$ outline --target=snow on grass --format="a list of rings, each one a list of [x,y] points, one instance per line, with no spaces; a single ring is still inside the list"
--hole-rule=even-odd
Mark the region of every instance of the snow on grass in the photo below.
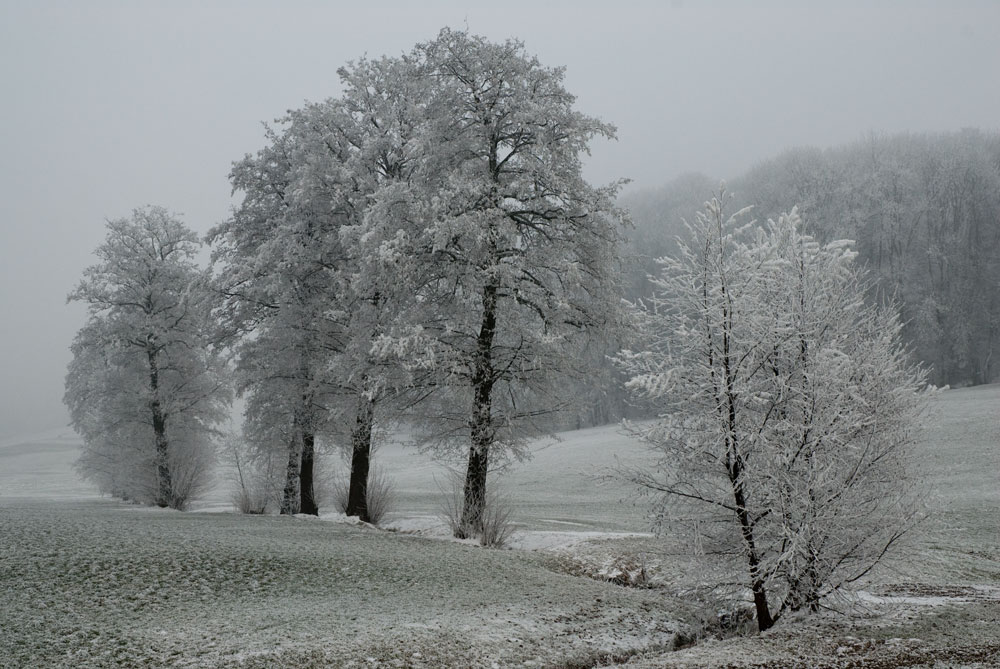
[[[645,454],[644,447],[635,440],[622,434],[618,426],[612,425],[561,434],[558,440],[542,439],[530,444],[531,457],[528,461],[508,463],[497,477],[490,479],[490,485],[498,485],[503,495],[515,507],[514,520],[519,529],[564,531],[575,528],[581,531],[624,532],[640,532],[648,530],[645,508],[634,504],[634,489],[620,482],[609,481],[605,478],[621,464],[634,461]],[[436,518],[441,514],[443,497],[452,491],[455,473],[445,465],[407,445],[405,435],[380,446],[375,459],[394,483],[398,502],[396,511],[389,514],[388,525],[402,527],[416,519]]]
[[[707,639],[683,651],[637,655],[621,666],[634,667],[848,667],[1000,667],[1000,427],[1000,384],[945,392],[940,396],[917,457],[925,480],[927,517],[884,569],[871,577],[857,598],[840,604],[855,614],[854,620],[835,613],[787,619],[764,635],[725,639]]]
[[[81,440],[71,429],[54,430],[22,439],[7,439],[0,443],[0,497],[31,497],[51,499],[75,499],[96,497],[96,490],[77,476],[73,465],[79,455]]]
[[[667,541],[648,535],[644,507],[633,503],[632,490],[600,478],[619,463],[641,459],[644,449],[612,426],[567,433],[558,442],[538,441],[532,462],[512,464],[499,482],[515,509],[511,550],[490,551],[452,541],[439,512],[448,468],[397,441],[383,445],[376,458],[395,481],[399,503],[382,532],[326,510],[320,519],[239,516],[233,513],[223,475],[213,493],[189,514],[116,504],[101,498],[72,471],[79,443],[68,431],[0,442],[0,666],[96,667],[101,666],[261,667],[300,666],[589,666],[618,660],[632,666],[935,666],[1000,667],[1000,385],[943,392],[920,456],[927,479],[927,519],[890,567],[869,581],[856,603],[864,609],[855,621],[833,614],[787,619],[766,635],[721,639],[705,633],[695,646],[676,652],[656,651],[672,642],[674,630],[715,614],[699,601],[712,577]],[[603,583],[602,579],[636,580],[634,589]]]
[[[183,513],[123,506],[106,501],[78,504],[5,500],[0,503],[0,590],[1,666],[87,667],[92,666],[346,666],[352,661],[383,666],[507,666],[529,662],[546,665],[567,657],[622,652],[671,641],[672,632],[659,595],[649,591],[629,590],[553,572],[531,554],[515,551],[494,551],[400,535],[342,523],[295,518]]]

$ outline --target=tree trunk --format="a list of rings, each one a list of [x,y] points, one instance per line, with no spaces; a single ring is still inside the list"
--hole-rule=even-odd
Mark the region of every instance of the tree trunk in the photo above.
[[[300,491],[301,447],[300,436],[296,427],[293,433],[288,450],[288,457],[286,467],[286,479],[282,499],[280,514],[291,515],[298,513],[300,508]]]
[[[150,372],[150,381],[151,399],[150,404],[155,444],[155,459],[157,470],[157,488],[155,492],[155,502],[158,507],[170,507],[173,500],[173,489],[169,461],[169,445],[166,433],[166,417],[162,410],[159,394],[158,364],[155,350],[147,350],[147,354]]]
[[[486,501],[486,484],[488,468],[489,451],[495,437],[491,409],[492,392],[494,381],[494,372],[492,362],[492,347],[496,328],[497,286],[490,284],[484,287],[483,298],[483,313],[472,380],[474,395],[474,403],[470,422],[471,432],[471,445],[467,472],[465,481],[462,516],[456,536],[461,539],[480,535],[482,530],[483,514]]]
[[[488,443],[476,443],[475,434],[470,449],[469,459],[463,494],[463,509],[460,525],[455,534],[457,538],[469,538],[481,535],[486,499],[486,490],[488,466],[489,447]]]
[[[347,506],[345,513],[349,516],[355,516],[365,522],[370,522],[368,507],[368,485],[370,469],[371,441],[374,407],[374,402],[362,395],[359,399],[355,426],[351,433],[352,451],[351,467]]]
[[[318,507],[315,500],[314,489],[315,438],[312,432],[302,431],[302,448],[300,472],[300,513],[318,516]]]
[[[724,419],[727,433],[725,438],[727,443],[726,468],[732,488],[736,512],[747,557],[758,630],[762,632],[773,626],[774,622],[769,609],[765,584],[760,575],[760,557],[756,547],[754,532],[755,524],[748,509],[743,479],[744,459],[740,451],[739,429],[737,415],[736,374],[731,357],[731,340],[733,329],[733,314],[727,305],[722,307],[722,348],[721,352],[723,404],[717,402],[717,411]],[[721,280],[723,303],[728,299],[728,287],[724,274]],[[710,348],[708,359],[710,367],[713,361],[713,355]],[[721,239],[721,218],[716,218],[720,229],[719,235]],[[721,388],[715,387],[716,397]]]

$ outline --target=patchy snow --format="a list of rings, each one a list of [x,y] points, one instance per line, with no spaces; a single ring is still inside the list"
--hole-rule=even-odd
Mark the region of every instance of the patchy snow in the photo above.
[[[559,531],[526,530],[514,532],[509,542],[511,547],[523,550],[536,550],[568,549],[593,541],[609,541],[633,537],[653,537],[650,533],[627,532],[571,531]]]
[[[881,605],[899,605],[904,604],[916,606],[943,606],[967,601],[966,599],[946,596],[927,596],[923,597],[905,596],[879,596],[866,591],[858,591],[857,596],[860,601],[865,603]]]
[[[586,530],[576,531],[531,530],[519,528],[514,530],[506,544],[506,548],[529,551],[537,551],[559,549],[568,549],[588,542],[604,540],[612,540],[630,537],[652,537],[652,533],[592,531]],[[383,525],[383,529],[404,534],[411,534],[430,538],[451,539],[451,533],[446,523],[438,516],[424,514],[397,518]],[[584,523],[572,523],[586,527]]]

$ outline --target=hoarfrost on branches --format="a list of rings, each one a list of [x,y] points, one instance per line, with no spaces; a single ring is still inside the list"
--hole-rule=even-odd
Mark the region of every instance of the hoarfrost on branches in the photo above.
[[[816,609],[825,597],[869,573],[914,523],[919,487],[911,475],[910,455],[926,400],[924,370],[910,362],[900,339],[901,324],[894,310],[865,302],[865,281],[852,262],[854,254],[843,240],[824,245],[801,233],[797,210],[761,225],[739,222],[747,211],[724,215],[724,190],[696,217],[690,242],[681,242],[678,255],[661,260],[662,272],[652,279],[658,292],[648,305],[637,310],[646,350],[624,352],[617,358],[630,377],[627,387],[659,408],[659,419],[651,425],[630,427],[659,455],[656,467],[629,472],[632,481],[656,495],[655,516],[662,529],[697,528],[696,544],[710,552],[739,557],[761,631],[770,627],[786,610]]]

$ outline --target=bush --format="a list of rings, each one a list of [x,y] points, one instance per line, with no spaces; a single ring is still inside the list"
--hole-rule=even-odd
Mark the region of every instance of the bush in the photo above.
[[[169,506],[174,509],[185,510],[191,501],[205,495],[213,485],[213,475],[216,459],[213,449],[204,438],[195,437],[187,440],[174,439],[169,457],[171,477],[171,491]]]
[[[240,435],[231,433],[225,439],[226,449],[232,461],[233,470],[232,475],[234,485],[231,498],[234,508],[239,512],[245,514],[264,514],[279,505],[280,495],[279,469],[272,454],[256,454],[244,444]]]
[[[372,525],[379,525],[386,515],[395,505],[396,500],[394,484],[385,472],[379,467],[373,464],[370,468],[366,492],[366,499],[369,521]],[[334,478],[331,485],[334,504],[339,511],[346,513],[349,497],[349,486],[350,480],[348,474]]]
[[[575,576],[581,576],[626,587],[643,588],[654,588],[659,582],[654,583],[654,577],[657,573],[657,565],[648,565],[644,555],[622,554],[608,556],[602,559],[595,559],[584,556],[567,556],[558,560],[557,565],[560,570]]]
[[[489,482],[483,511],[481,531],[471,527],[464,527],[462,523],[464,500],[464,479],[458,472],[451,472],[448,486],[439,485],[443,498],[439,515],[449,528],[453,536],[468,537],[478,537],[481,546],[492,548],[503,548],[515,529],[512,522],[513,506],[508,497],[500,490],[496,479]]]
[[[507,497],[497,492],[487,493],[487,500],[484,506],[482,520],[483,524],[480,539],[480,544],[485,547],[492,548],[500,548],[504,546],[513,532],[514,526],[511,521],[513,513],[513,505]]]

